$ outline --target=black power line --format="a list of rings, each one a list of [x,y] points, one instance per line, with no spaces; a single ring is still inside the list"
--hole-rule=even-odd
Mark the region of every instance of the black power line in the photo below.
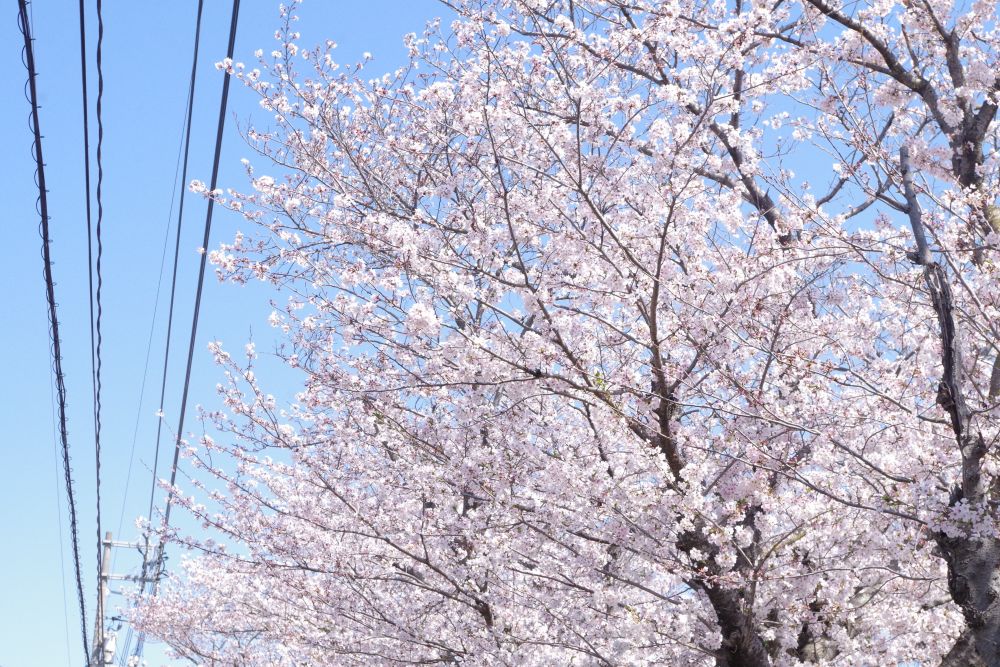
[[[92,222],[91,193],[89,110],[86,50],[86,35],[85,0],[79,0],[79,23],[81,56],[81,78],[84,152],[85,200],[85,210],[87,230],[88,290],[90,333],[92,387],[94,404],[95,442],[97,438],[97,404],[95,344],[95,319],[94,306]]]
[[[33,151],[36,162],[36,178],[38,189],[37,207],[40,217],[39,227],[42,240],[42,252],[50,334],[53,371],[55,376],[59,419],[59,430],[63,459],[64,473],[70,517],[70,523],[78,600],[81,618],[81,633],[85,654],[89,660],[89,645],[86,627],[86,613],[81,573],[76,508],[74,496],[69,452],[66,410],[66,391],[61,362],[61,351],[58,321],[53,279],[48,218],[47,195],[39,120],[35,62],[26,0],[19,0],[19,27],[24,38],[23,59],[28,72],[28,98],[31,105],[30,123],[33,134]]]
[[[187,401],[193,362],[208,253],[214,204],[214,199],[211,195],[208,200],[202,248],[191,329],[185,375],[179,413],[178,425],[163,524],[164,531],[169,524],[179,459]],[[209,192],[213,194],[217,187],[223,137],[231,76],[227,73],[224,78],[223,83]],[[227,59],[231,62],[234,51],[240,0],[233,0],[229,39],[227,49]],[[158,550],[157,566],[155,571],[158,583],[164,555],[164,544],[162,539]]]
[[[172,272],[171,287],[168,311],[168,317],[159,406],[161,413],[164,407],[166,383],[169,359],[177,281],[182,224],[186,191],[193,108],[203,8],[203,0],[199,0],[197,8],[196,27],[189,87],[181,181],[182,186],[179,203]],[[157,484],[157,476],[163,419],[158,419],[153,468],[153,477],[149,501],[148,517],[151,521]]]
[[[97,479],[97,507],[100,508],[100,489],[99,485],[100,465],[99,445],[100,439],[100,418],[99,375],[97,357],[99,345],[95,340],[95,304],[94,281],[93,238],[91,191],[89,109],[89,95],[86,41],[86,16],[84,0],[79,1],[80,53],[84,154],[85,198],[85,210],[87,234],[88,284],[90,351],[95,448]],[[98,512],[97,534],[98,538],[97,561],[98,582],[97,595],[101,595],[101,568],[100,521]],[[100,613],[101,606],[99,601],[95,613]],[[99,645],[103,645],[102,639],[98,638]]]
[[[96,153],[97,175],[96,196],[97,210],[96,235],[97,247],[96,270],[97,281],[96,294],[97,317],[94,327],[96,334],[96,369],[94,374],[95,428],[95,465],[97,560],[97,593],[98,597],[97,612],[100,616],[96,621],[95,627],[98,656],[103,664],[104,641],[103,596],[102,592],[103,582],[103,551],[101,505],[101,443],[102,347],[103,342],[101,325],[103,312],[101,295],[103,286],[102,269],[103,244],[102,239],[103,204],[102,196],[103,176],[102,150],[103,144],[103,132],[102,105],[104,84],[102,62],[102,52],[104,29],[101,0],[97,0],[96,7],[98,22],[98,34],[96,50],[96,63],[98,82],[96,113],[98,132]]]
[[[210,196],[208,201],[199,271],[184,382],[179,412],[178,427],[176,433],[175,445],[163,522],[164,536],[169,524],[179,459],[193,361],[208,252],[214,203],[214,199]],[[209,192],[214,194],[217,185],[230,81],[231,77],[227,72],[223,82],[212,171]],[[234,50],[240,0],[234,0],[233,4],[227,53],[227,59],[231,62]],[[162,538],[159,544],[156,565],[154,572],[154,594],[157,589],[162,572],[165,549],[165,544]]]
[[[184,132],[188,117],[186,112],[182,119],[179,136],[174,178],[172,186],[170,203],[166,217],[167,223],[164,232],[158,278],[155,293],[153,311],[147,341],[143,372],[132,436],[125,484],[116,534],[121,533],[126,511],[140,424],[142,420],[144,400],[154,336],[159,308],[164,269],[166,261],[168,244],[176,201],[177,187],[180,179]],[[124,640],[119,643],[117,664],[121,667],[127,667],[134,631],[129,624]],[[148,548],[148,532],[146,542],[142,554],[145,567]],[[117,552],[110,568],[114,571]],[[140,586],[141,591],[145,593],[145,583]],[[187,111],[188,103],[186,99],[183,107]],[[156,478],[153,474],[154,490]]]
[[[168,527],[176,476],[193,360],[204,280],[214,201],[211,197],[208,202],[199,272],[179,418],[170,477],[170,489],[166,502],[163,525],[164,530]],[[184,191],[182,190],[178,216],[178,222],[168,320],[167,347],[165,352],[160,402],[161,410],[164,402],[166,377],[169,355],[169,345],[175,296],[181,226],[184,202]],[[191,75],[188,112],[188,124],[186,128],[182,183],[186,186],[188,161],[197,60],[203,2],[199,0],[194,55]],[[213,193],[217,185],[230,81],[230,76],[226,73],[223,82],[210,189]],[[165,555],[165,546],[161,537],[154,563],[149,561],[148,552],[143,564],[143,590],[152,574],[154,593],[158,586]],[[227,58],[231,60],[234,52],[240,0],[234,0],[233,4],[227,50]],[[151,519],[156,486],[156,474],[162,425],[162,418],[158,425],[153,485],[151,490],[149,515]],[[141,655],[144,643],[144,635],[140,634],[134,655]]]
[[[183,156],[181,164],[181,188],[178,209],[167,324],[159,403],[159,413],[161,416],[164,407],[171,342],[183,217],[187,181],[195,89],[204,0],[199,0],[197,7],[195,33],[187,103],[183,131]],[[162,433],[163,418],[158,419],[152,470],[152,479],[147,516],[151,522],[157,482],[158,463]],[[140,579],[141,593],[145,593],[152,563],[149,551],[149,537],[147,532],[143,554],[143,561]],[[140,633],[134,656],[141,656],[145,635]],[[127,655],[131,641],[131,631],[127,636],[122,656]],[[176,191],[176,179],[174,185]]]

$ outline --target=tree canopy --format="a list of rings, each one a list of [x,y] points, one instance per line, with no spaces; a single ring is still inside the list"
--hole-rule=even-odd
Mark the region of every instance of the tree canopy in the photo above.
[[[227,437],[205,438],[189,454],[211,481],[176,497],[210,527],[205,535],[173,537],[195,555],[135,611],[136,624],[196,662],[243,665],[789,665],[1000,664],[1000,472],[996,446],[1000,416],[997,110],[1000,82],[1000,30],[994,2],[955,0],[774,0],[450,0],[459,20],[407,38],[409,66],[385,75],[334,61],[334,45],[300,45],[293,5],[258,69],[226,61],[225,69],[257,92],[274,122],[246,132],[256,152],[247,192],[211,193],[253,224],[211,255],[223,279],[269,281],[289,298],[271,319],[288,339],[281,358],[304,378],[293,404],[280,405],[254,375],[254,350],[238,358],[213,347],[225,374],[224,407],[208,415]]]

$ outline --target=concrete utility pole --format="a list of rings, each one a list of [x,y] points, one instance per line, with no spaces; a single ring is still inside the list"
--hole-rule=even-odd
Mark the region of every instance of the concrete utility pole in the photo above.
[[[100,582],[93,637],[92,655],[90,667],[105,667],[112,664],[115,650],[114,638],[109,642],[105,635],[104,620],[105,606],[109,588],[108,583],[111,558],[112,533],[108,530],[103,541]]]
[[[136,542],[113,541],[111,532],[106,532],[102,544],[101,579],[100,594],[98,600],[94,630],[93,641],[87,667],[107,667],[113,664],[114,658],[117,652],[117,632],[108,633],[104,624],[108,593],[121,593],[110,589],[110,581],[124,581],[144,583],[151,580],[147,579],[142,576],[115,574],[110,572],[111,564],[111,548],[139,549],[143,554],[143,560],[146,561],[146,553],[142,551],[144,544]],[[123,650],[127,654],[130,650],[126,646]],[[111,619],[120,621],[123,619]]]

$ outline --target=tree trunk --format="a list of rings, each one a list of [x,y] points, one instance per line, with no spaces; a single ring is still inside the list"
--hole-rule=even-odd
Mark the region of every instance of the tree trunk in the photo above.
[[[942,661],[942,666],[959,665],[983,665],[987,667],[1000,667],[1000,541],[993,539],[979,540],[939,536],[938,542],[948,565],[948,583],[952,599],[961,609],[966,622],[967,629]]]
[[[696,520],[696,529],[680,534],[677,544],[679,550],[689,554],[695,549],[707,555],[707,577],[692,577],[687,583],[694,589],[704,592],[715,613],[722,638],[721,646],[715,651],[716,667],[771,667],[771,660],[766,645],[759,632],[758,624],[754,616],[752,597],[745,588],[721,586],[713,582],[725,572],[716,560],[720,549],[706,539],[700,520]],[[760,533],[753,527],[754,517],[761,511],[759,506],[752,506],[741,523],[753,531],[755,538],[754,543],[743,550],[736,566],[737,570],[752,568]]]
[[[943,657],[939,667],[985,667],[985,663],[979,658],[975,648],[975,641],[972,633],[967,630],[958,638],[950,651]]]
[[[722,644],[716,653],[716,667],[770,667],[771,663],[766,647],[756,630],[756,625],[751,611],[745,608],[743,596],[739,590],[706,585],[699,585],[709,599],[716,614],[722,636]]]

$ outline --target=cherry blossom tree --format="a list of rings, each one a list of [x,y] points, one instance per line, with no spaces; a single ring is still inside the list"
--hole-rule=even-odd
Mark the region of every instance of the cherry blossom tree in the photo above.
[[[207,526],[204,536],[168,536],[192,551],[183,568],[137,605],[134,622],[195,662],[247,665],[461,664],[548,665],[1000,665],[1000,477],[996,450],[1000,364],[996,115],[1000,86],[1000,27],[993,3],[934,0],[711,2],[704,0],[451,0],[459,21],[407,37],[410,64],[383,77],[333,60],[334,45],[300,46],[293,7],[284,10],[278,48],[253,69],[227,62],[224,68],[256,91],[274,124],[246,131],[264,166],[246,164],[253,188],[248,193],[209,193],[245,215],[253,229],[212,253],[221,278],[268,281],[289,297],[271,321],[288,340],[278,355],[305,379],[293,403],[280,405],[257,380],[252,345],[243,359],[212,346],[225,375],[222,410],[206,414],[218,431],[188,452],[201,473],[175,497]]]

